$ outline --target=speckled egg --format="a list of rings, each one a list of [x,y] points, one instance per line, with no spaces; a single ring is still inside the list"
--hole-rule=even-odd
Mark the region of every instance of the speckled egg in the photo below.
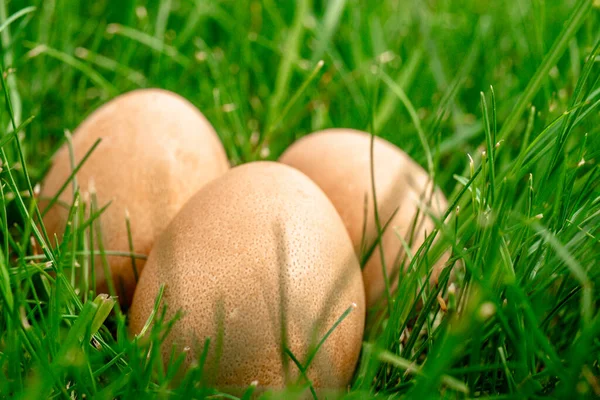
[[[110,255],[108,259],[113,284],[122,305],[130,304],[136,282],[136,276],[144,267],[144,259],[137,259],[134,264],[128,254],[130,250],[126,220],[128,212],[134,253],[148,255],[154,241],[184,204],[197,190],[229,169],[229,165],[225,151],[210,123],[192,104],[178,95],[164,90],[146,89],[133,91],[120,96],[102,106],[85,119],[74,133],[72,140],[76,166],[98,139],[102,141],[77,173],[76,178],[83,198],[89,200],[91,191],[96,193],[98,209],[112,202],[99,219],[104,248]],[[64,145],[54,157],[53,164],[42,185],[41,196],[42,207],[55,195],[67,180],[72,171],[68,146]],[[71,184],[60,195],[57,202],[43,218],[49,234],[61,236],[68,218],[68,206],[73,202],[73,190]],[[99,256],[95,270],[98,291],[108,293],[110,288]],[[96,237],[93,243],[97,246],[99,241]],[[99,231],[94,227],[94,236]]]
[[[168,306],[167,319],[180,309],[185,316],[176,323],[163,346],[163,357],[167,357],[173,344],[179,349],[188,348],[187,363],[198,359],[195,343],[202,345],[210,337],[213,343],[206,366],[214,373],[214,384],[223,390],[237,392],[255,381],[261,389],[279,388],[299,377],[299,371],[288,355],[283,354],[284,344],[300,362],[306,362],[310,350],[346,311],[351,310],[324,343],[306,372],[316,388],[340,389],[349,383],[359,356],[365,321],[365,298],[360,268],[348,234],[332,203],[312,181],[295,169],[274,162],[255,162],[236,167],[198,192],[185,206],[155,243],[136,291],[129,316],[131,333],[139,333],[151,313],[160,285],[166,283],[163,301]],[[218,340],[222,343],[219,358],[214,348]],[[286,381],[285,365],[290,372]]]
[[[361,255],[375,243],[378,235],[375,219],[371,173],[371,159],[370,155],[371,135],[365,132],[349,129],[330,129],[307,135],[289,147],[279,160],[303,172],[323,190],[333,203],[341,217],[350,235],[356,254]],[[382,237],[387,273],[393,288],[398,275],[399,265],[404,255],[401,236],[415,252],[424,241],[425,232],[430,233],[436,226],[420,206],[439,216],[447,209],[447,202],[443,194],[437,189],[432,193],[432,184],[427,173],[402,150],[381,138],[374,138],[374,178],[379,217],[382,226],[388,224]],[[368,306],[374,305],[383,295],[385,288],[380,252],[377,246],[365,264],[363,271]],[[447,257],[445,255],[437,264],[432,274],[433,280],[437,279]],[[364,213],[366,204],[368,212]],[[414,232],[411,236],[416,221]]]

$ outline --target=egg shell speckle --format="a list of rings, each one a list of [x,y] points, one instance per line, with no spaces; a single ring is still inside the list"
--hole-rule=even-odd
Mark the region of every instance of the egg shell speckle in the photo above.
[[[314,181],[329,197],[342,218],[352,240],[355,251],[359,256],[364,248],[368,248],[376,241],[378,231],[375,222],[371,173],[371,135],[365,132],[349,129],[329,129],[307,135],[289,147],[280,158],[281,162],[298,169]],[[399,268],[392,268],[404,253],[398,234],[408,242],[420,203],[439,216],[447,207],[447,202],[442,192],[436,189],[431,197],[432,183],[425,171],[405,153],[387,141],[377,137],[374,141],[374,176],[379,216],[382,227],[389,221],[388,227],[384,233],[382,239],[387,271],[393,290]],[[380,253],[377,246],[364,266],[363,273],[367,296],[367,305],[372,306],[381,298],[385,289]],[[420,211],[410,248],[415,252],[424,241],[425,232],[429,233],[436,227],[424,211]],[[432,280],[435,284],[447,257],[445,255],[439,260],[432,274]],[[363,232],[365,212],[365,200],[368,208],[367,219],[363,245]]]
[[[141,89],[124,94],[103,105],[82,122],[72,137],[76,166],[99,137],[101,142],[76,175],[83,199],[89,200],[91,192],[96,191],[98,208],[112,202],[100,218],[104,250],[130,252],[125,216],[129,214],[135,252],[148,255],[155,239],[190,197],[200,188],[229,169],[229,165],[225,151],[210,123],[193,105],[179,95],[160,89]],[[56,194],[72,172],[68,148],[66,144],[55,155],[52,166],[43,183],[40,196],[42,208]],[[116,290],[122,305],[130,304],[135,286],[135,278],[131,258],[127,256],[109,256],[108,260]],[[63,234],[69,211],[64,205],[73,202],[73,191],[71,183],[59,196],[59,202],[45,215],[44,222],[50,236]],[[108,285],[98,256],[96,271],[97,290],[108,294]],[[140,273],[144,266],[144,260],[138,259],[135,266]]]
[[[349,383],[358,359],[364,327],[365,311],[364,289],[359,265],[349,237],[335,208],[319,188],[300,172],[281,164],[269,162],[254,162],[237,167],[201,190],[190,200],[161,236],[153,249],[135,294],[130,314],[130,331],[139,332],[150,314],[161,283],[166,283],[164,301],[168,306],[168,318],[181,308],[186,314],[174,327],[162,349],[165,358],[174,342],[181,348],[203,342],[207,336],[216,341],[219,331],[223,334],[222,352],[214,382],[218,387],[233,390],[245,387],[256,380],[261,388],[281,388],[285,383],[281,349],[282,326],[286,326],[288,347],[299,360],[306,359],[309,345],[322,337],[349,306],[355,307],[322,346],[307,373],[316,387],[341,388]],[[288,357],[290,377],[298,376],[298,370]],[[213,346],[207,365],[214,366],[216,358]],[[188,352],[188,362],[196,358],[198,353]]]

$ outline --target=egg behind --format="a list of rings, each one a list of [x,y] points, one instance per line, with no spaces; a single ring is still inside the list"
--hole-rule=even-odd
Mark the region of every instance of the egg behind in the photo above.
[[[298,169],[314,181],[329,197],[339,213],[352,239],[355,251],[359,255],[374,244],[378,235],[374,214],[371,172],[371,134],[351,129],[329,129],[307,135],[288,148],[280,158],[281,162]],[[397,278],[398,270],[396,266],[405,253],[399,236],[412,244],[410,248],[415,252],[423,242],[425,232],[430,233],[435,227],[433,222],[420,207],[420,203],[438,216],[447,208],[447,202],[443,194],[437,189],[432,193],[432,184],[426,172],[404,152],[387,141],[376,137],[373,150],[375,188],[381,225],[389,224],[382,237],[383,246],[388,276],[392,284]],[[368,306],[374,305],[384,293],[385,285],[379,248],[375,248],[365,265],[363,271]],[[447,257],[443,257],[433,271],[432,278],[436,280]],[[365,225],[365,200],[368,208]],[[411,239],[414,224],[414,233]]]
[[[349,383],[358,359],[364,329],[365,309],[364,289],[359,265],[347,232],[336,210],[321,190],[302,173],[281,163],[255,162],[236,167],[198,192],[186,205],[160,237],[153,248],[136,291],[130,312],[130,330],[135,334],[141,330],[152,310],[160,285],[166,283],[163,300],[168,308],[167,319],[180,309],[186,313],[174,326],[162,348],[163,358],[167,357],[174,342],[180,350],[186,347],[194,349],[194,340],[201,345],[208,336],[213,342],[207,364],[212,368],[216,358],[214,344],[222,331],[222,352],[213,384],[224,390],[238,392],[256,380],[260,388],[281,388],[285,385],[284,359],[293,378],[300,373],[288,356],[282,356],[282,325],[287,332],[287,346],[298,359],[305,362],[310,344],[320,340],[349,307],[351,311],[323,344],[307,373],[316,388],[340,389]],[[193,350],[187,353],[188,363],[199,357]]]
[[[103,139],[75,177],[84,197],[92,191],[96,191],[99,208],[113,201],[100,218],[104,248],[111,251],[130,252],[125,216],[129,212],[134,252],[148,255],[153,242],[183,205],[197,190],[229,169],[227,157],[215,131],[203,115],[190,103],[178,95],[164,90],[145,89],[129,92],[116,98],[102,106],[85,119],[75,131],[72,139],[76,165],[98,138]],[[136,281],[130,256],[109,256],[108,260],[115,288],[123,306],[130,303]],[[57,193],[72,172],[68,149],[65,144],[55,155],[52,166],[43,183],[41,192],[42,206]],[[44,223],[50,235],[62,235],[68,216],[67,205],[73,202],[72,185],[60,194],[59,200],[44,217]],[[108,285],[100,260],[96,260],[97,291],[108,293]],[[145,262],[138,259],[135,264],[140,274]]]

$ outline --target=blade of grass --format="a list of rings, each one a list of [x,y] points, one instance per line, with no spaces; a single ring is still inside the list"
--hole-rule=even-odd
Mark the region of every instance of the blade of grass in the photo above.
[[[87,64],[79,60],[73,56],[43,44],[32,43],[26,43],[31,49],[27,54],[27,58],[34,58],[44,54],[60,61],[80,71],[105,93],[104,97],[117,95],[119,92],[113,85]]]
[[[326,49],[329,45],[332,37],[336,30],[342,17],[347,1],[345,0],[333,0],[327,3],[327,8],[319,31],[317,37],[317,46],[312,55],[312,63],[316,62],[322,58]]]
[[[49,210],[55,205],[59,198],[62,193],[67,187],[75,178],[78,171],[82,168],[84,164],[91,155],[96,148],[101,142],[102,138],[98,138],[86,153],[82,159],[72,171],[67,179],[59,189],[52,199],[49,202],[41,213],[42,217],[46,215]]]
[[[287,35],[287,38],[283,47],[285,50],[280,61],[276,77],[274,90],[271,96],[268,108],[267,125],[271,125],[270,121],[275,120],[275,116],[279,113],[282,101],[286,95],[286,90],[289,84],[292,74],[292,67],[299,58],[299,49],[304,32],[304,20],[308,14],[311,4],[311,0],[298,0],[296,4],[293,23]]]
[[[409,374],[423,375],[421,368],[415,363],[407,360],[385,350],[377,350],[377,357],[380,361],[391,364],[405,371]],[[459,392],[467,394],[469,393],[468,387],[461,381],[448,375],[442,375],[442,382],[450,388]],[[368,347],[372,345],[364,345]]]
[[[408,111],[412,121],[416,129],[425,154],[427,165],[427,170],[432,181],[435,181],[435,174],[432,155],[430,147],[428,143],[426,135],[421,125],[421,123],[415,108],[402,88],[388,76],[385,72],[381,71],[381,79],[388,87],[400,100]]]
[[[22,9],[13,14],[7,18],[3,17],[0,17],[4,22],[0,25],[0,33],[2,33],[7,27],[20,18],[28,14],[35,12],[38,8],[34,6],[30,6]],[[5,2],[2,0],[2,9],[6,10]],[[7,44],[3,42],[3,47]],[[2,14],[6,14],[5,10]]]
[[[567,47],[570,41],[574,36],[588,15],[592,6],[593,0],[579,0],[576,4],[571,13],[562,30],[546,55],[517,102],[506,119],[498,135],[499,140],[506,140],[516,127],[523,113],[542,85],[550,70],[556,63]]]
[[[125,37],[135,41],[161,54],[163,54],[170,58],[182,67],[186,68],[191,65],[191,60],[180,53],[176,48],[166,44],[162,41],[153,36],[147,34],[136,29],[118,24],[114,23],[108,25],[106,29],[107,33]]]

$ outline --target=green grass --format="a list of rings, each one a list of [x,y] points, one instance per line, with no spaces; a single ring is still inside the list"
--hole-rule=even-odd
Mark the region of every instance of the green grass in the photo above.
[[[156,320],[142,340],[131,342],[126,333],[126,319],[111,299],[94,294],[94,248],[105,256],[111,252],[98,241],[100,205],[77,200],[71,207],[71,223],[63,241],[57,244],[37,222],[42,211],[32,200],[56,149],[68,140],[65,130],[73,130],[94,109],[115,95],[139,87],[160,87],[177,92],[196,104],[215,126],[233,164],[277,156],[299,136],[325,127],[350,127],[370,131],[399,145],[432,174],[451,202],[445,220],[412,258],[389,307],[369,316],[370,326],[348,398],[542,398],[594,398],[600,396],[600,169],[600,3],[592,0],[421,1],[303,0],[292,2],[241,0],[172,0],[134,1],[0,1],[0,31],[3,103],[0,115],[0,397],[25,398],[199,397],[219,394],[203,378],[202,363],[183,377],[175,375],[181,359],[176,353],[167,371],[159,361],[158,345],[174,321],[163,321],[157,302]],[[447,271],[436,289],[424,284],[427,269],[446,250],[458,275],[449,289]],[[72,271],[76,262],[84,272],[79,289]]]

